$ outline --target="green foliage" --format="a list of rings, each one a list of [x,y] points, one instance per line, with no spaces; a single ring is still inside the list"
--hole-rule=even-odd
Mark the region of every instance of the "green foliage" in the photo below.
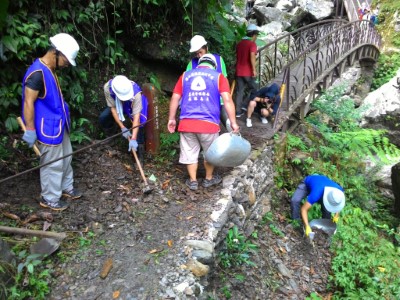
[[[70,134],[71,143],[72,142],[76,142],[80,144],[84,141],[89,141],[91,140],[89,136],[86,133],[94,130],[93,126],[88,119],[82,118],[78,118],[80,119],[74,120],[72,122],[72,130]]]
[[[26,299],[46,299],[46,296],[49,292],[48,281],[50,278],[49,270],[45,268],[43,261],[43,255],[39,254],[28,254],[25,249],[18,253],[18,258],[20,262],[18,265],[15,277],[15,284],[9,289],[10,293],[7,299],[13,300]]]
[[[180,136],[178,132],[173,132],[175,133],[161,133],[160,136],[160,145],[159,154],[155,159],[161,162],[169,162],[174,158],[178,151],[179,147],[179,138]]]
[[[245,264],[251,266],[256,266],[250,259],[251,251],[257,250],[257,246],[248,241],[245,236],[239,233],[237,226],[235,226],[229,230],[225,240],[225,249],[219,253],[219,257],[220,263],[223,268],[228,268]]]
[[[378,89],[380,87],[384,84],[388,82],[395,76],[397,72],[400,67],[400,54],[396,53],[391,54],[384,54],[380,55],[378,63],[378,68],[375,69],[373,81],[371,87],[372,90]]]
[[[384,163],[388,163],[395,160],[400,156],[400,152],[398,148],[390,143],[383,130],[377,130],[360,128],[358,124],[362,111],[366,108],[355,109],[353,101],[347,97],[342,97],[344,86],[339,86],[328,91],[313,103],[313,107],[319,110],[322,114],[315,114],[309,117],[308,121],[319,128],[325,139],[325,148],[321,148],[327,152],[321,154],[325,157],[330,157],[332,154],[331,149],[341,152],[343,156],[351,156],[354,152],[361,156],[367,156],[374,160],[378,160]],[[328,117],[329,123],[325,122]]]
[[[317,294],[314,292],[312,292],[309,297],[306,297],[305,300],[323,300],[323,298],[322,298]]]
[[[285,235],[274,223],[274,219],[272,213],[273,212],[267,212],[263,217],[261,222],[259,223],[262,225],[267,225],[274,234],[281,237],[284,237]]]
[[[400,239],[399,232],[391,227],[387,222],[392,221],[388,216],[388,199],[384,198],[378,191],[373,180],[381,162],[386,162],[394,156],[398,155],[398,149],[389,143],[384,136],[384,132],[363,129],[359,127],[360,111],[354,108],[352,101],[341,96],[342,87],[328,92],[322,97],[313,102],[313,108],[318,109],[307,117],[303,129],[302,137],[294,137],[288,134],[282,143],[281,149],[286,153],[280,155],[285,158],[279,162],[284,165],[279,167],[279,181],[288,183],[297,174],[297,183],[286,184],[287,188],[293,190],[304,176],[315,173],[326,175],[345,188],[346,204],[339,220],[338,230],[332,241],[332,248],[335,254],[332,264],[331,288],[336,291],[334,299],[397,299],[400,295],[399,281],[398,274],[400,273],[399,248],[393,245],[393,241]],[[313,205],[308,214],[309,219],[319,218],[321,214],[321,209],[319,205]],[[364,160],[368,155],[380,162],[374,167],[366,170]],[[306,299],[319,299],[318,295],[312,294]],[[313,158],[307,163],[304,157]],[[381,209],[386,203],[386,212]]]
[[[345,298],[356,299],[398,299],[400,295],[400,259],[399,261],[400,248],[396,247],[390,242],[377,229],[377,223],[371,216],[369,212],[347,205],[340,220],[340,230],[333,237],[333,242],[332,246],[335,253],[335,257],[332,261],[332,269],[335,273],[330,278],[332,282],[338,290],[335,294],[335,299],[341,299]]]
[[[12,154],[9,150],[7,146],[8,146],[9,142],[9,137],[7,136],[2,136],[0,139],[0,160],[8,161],[10,158]]]
[[[232,295],[232,294],[228,286],[225,286],[221,288],[220,291],[225,297],[227,299],[231,299]]]

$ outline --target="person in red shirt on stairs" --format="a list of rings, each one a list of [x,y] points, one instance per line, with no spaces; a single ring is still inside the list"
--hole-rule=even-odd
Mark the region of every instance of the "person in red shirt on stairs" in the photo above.
[[[240,117],[243,113],[242,110],[246,112],[248,104],[247,101],[243,102],[244,91],[246,86],[250,89],[250,94],[255,93],[258,87],[255,79],[257,75],[256,66],[256,62],[257,46],[255,42],[257,38],[258,34],[260,30],[255,24],[251,24],[247,26],[247,35],[237,44],[236,49],[236,75],[237,91],[235,99],[236,117]]]

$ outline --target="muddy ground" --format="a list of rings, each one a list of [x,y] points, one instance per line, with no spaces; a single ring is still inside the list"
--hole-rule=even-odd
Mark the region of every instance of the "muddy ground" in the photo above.
[[[119,141],[114,145],[101,145],[75,155],[73,159],[76,187],[85,193],[81,200],[69,201],[70,207],[62,212],[51,212],[54,220],[50,223],[40,220],[22,225],[3,214],[0,218],[3,224],[12,223],[20,227],[39,230],[50,225],[49,230],[68,233],[57,252],[52,254],[53,260],[47,266],[52,275],[51,293],[47,299],[175,299],[163,290],[162,281],[165,276],[182,276],[174,270],[186,262],[182,252],[182,241],[188,238],[201,240],[205,226],[221,187],[201,188],[194,192],[185,188],[186,169],[175,160],[160,162],[150,155],[146,155],[144,168],[147,178],[156,178],[155,182],[149,181],[154,190],[148,195],[142,194],[143,182],[125,143]],[[330,268],[329,238],[323,232],[317,233],[314,247],[289,223],[289,204],[287,194],[277,189],[276,201],[272,204],[272,217],[257,228],[257,235],[250,240],[260,247],[251,257],[256,267],[244,266],[225,270],[218,266],[212,266],[210,285],[206,287],[200,299],[304,299],[313,292],[323,296],[329,296],[326,286]],[[40,207],[36,201],[40,195],[38,170],[1,184],[0,197],[3,207],[2,211],[14,214],[23,220],[41,211],[50,211]],[[258,124],[251,130],[245,128],[242,121],[242,133],[256,148],[265,140]],[[14,161],[2,162],[2,178],[11,175],[14,169]],[[106,259],[112,259],[112,267],[105,279],[99,278]],[[230,173],[230,168],[217,168],[217,172],[222,175]],[[19,165],[19,172],[29,168],[28,164]],[[202,166],[199,170],[199,178],[205,177]],[[16,240],[24,237],[11,235]],[[197,299],[189,294],[186,299]],[[24,154],[17,152],[16,157]]]

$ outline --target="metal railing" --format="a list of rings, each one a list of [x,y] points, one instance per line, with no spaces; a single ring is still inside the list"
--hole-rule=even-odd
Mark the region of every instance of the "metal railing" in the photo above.
[[[259,82],[262,86],[266,84],[276,77],[283,69],[285,65],[292,61],[297,59],[298,55],[313,45],[318,39],[327,35],[335,29],[348,22],[347,21],[338,19],[334,20],[322,21],[308,25],[290,33],[286,34],[262,47],[258,51],[258,66]]]
[[[368,58],[375,60],[378,58],[381,39],[373,24],[365,20],[359,20],[352,22],[341,20],[331,20],[316,23],[302,28],[294,32],[287,34],[259,49],[258,61],[259,81],[262,86],[274,82],[286,87],[282,99],[281,113],[279,118],[275,118],[274,128],[279,129],[283,121],[296,111],[296,109],[306,101],[307,96],[313,94],[316,88],[328,75],[332,75],[338,65],[351,64],[345,59],[354,53],[358,55],[357,59]],[[327,81],[325,87],[331,85]]]

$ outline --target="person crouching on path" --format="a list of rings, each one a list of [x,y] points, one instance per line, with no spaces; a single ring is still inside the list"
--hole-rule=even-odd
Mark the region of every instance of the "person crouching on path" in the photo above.
[[[331,219],[331,213],[335,213],[332,219],[333,222],[337,223],[339,219],[339,213],[343,208],[345,204],[345,200],[344,189],[338,184],[326,176],[316,174],[307,176],[298,186],[291,199],[291,215],[293,220],[298,220],[302,219],[306,236],[308,236],[312,231],[308,219],[308,210],[316,203],[320,203],[322,210],[322,218],[327,219]],[[303,205],[300,204],[303,198],[307,198]]]
[[[279,93],[281,88],[274,82],[271,86],[264,87],[259,90],[254,94],[254,93],[250,95],[250,100],[247,111],[246,127],[252,127],[252,114],[255,110],[260,116],[261,121],[264,125],[268,123],[267,117],[271,115],[275,115],[280,105],[281,99]]]
[[[187,165],[187,169],[189,176],[185,183],[191,190],[198,190],[197,174],[198,164],[198,158],[201,147],[205,153],[211,144],[219,135],[220,99],[222,97],[227,114],[230,121],[233,132],[239,132],[239,127],[236,121],[235,114],[235,109],[230,92],[228,80],[220,73],[215,70],[217,64],[213,55],[205,54],[199,60],[199,64],[196,69],[184,72],[180,77],[175,86],[170,102],[168,128],[169,132],[172,133],[176,131],[176,115],[180,100],[182,99],[181,106],[180,120],[178,130],[180,133],[180,155],[179,162]],[[203,187],[207,188],[218,184],[222,181],[221,177],[213,174],[214,166],[204,160],[204,165],[206,172],[206,176],[202,183]]]
[[[144,151],[144,127],[139,125],[147,121],[147,113],[148,101],[146,97],[142,95],[142,91],[139,85],[133,81],[122,75],[118,75],[105,83],[103,88],[105,97],[107,104],[107,108],[100,114],[99,121],[106,134],[110,136],[115,132],[115,123],[119,127],[122,133],[123,137],[129,141],[128,152],[140,150],[138,154],[142,163],[143,163]],[[125,117],[126,116],[131,120],[133,128],[131,133],[124,125]]]
[[[71,129],[69,106],[64,100],[55,70],[63,69],[71,65],[76,66],[75,60],[79,50],[79,45],[73,37],[65,33],[60,33],[50,38],[51,47],[43,57],[36,59],[26,72],[22,84],[22,117],[26,130],[22,138],[31,148],[38,141],[38,148],[42,154],[40,158],[40,165],[44,165],[51,161],[67,156],[51,164],[41,167],[40,172],[41,196],[39,203],[42,207],[49,208],[56,211],[63,211],[69,206],[62,198],[62,196],[74,199],[79,199],[83,195],[74,188],[73,170],[71,165],[72,157],[72,148],[69,133]]]

